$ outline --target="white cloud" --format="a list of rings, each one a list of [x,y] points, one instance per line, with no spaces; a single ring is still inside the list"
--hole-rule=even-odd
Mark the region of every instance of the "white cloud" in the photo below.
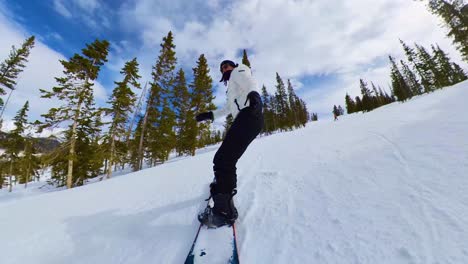
[[[109,16],[111,12],[107,9],[104,8],[100,1],[96,0],[54,0],[53,5],[56,12],[68,19],[71,19],[76,22],[82,23],[92,29],[98,30],[102,27],[107,28],[111,27]]]
[[[386,57],[390,54],[403,59],[399,38],[410,44],[416,42],[426,46],[437,42],[458,63],[462,63],[459,54],[445,35],[445,30],[441,28],[439,19],[427,11],[423,3],[417,1],[397,0],[357,0],[353,1],[321,0],[314,1],[306,0],[285,1],[281,0],[249,0],[227,1],[222,0],[166,1],[143,0],[127,1],[122,4],[118,11],[110,9],[102,2],[95,0],[54,0],[54,8],[61,15],[93,28],[103,25],[108,28],[117,24],[121,30],[132,35],[137,34],[139,39],[115,40],[107,65],[113,72],[110,79],[119,80],[119,71],[127,60],[137,56],[143,83],[150,78],[151,67],[159,53],[159,44],[170,29],[174,32],[178,63],[188,69],[193,67],[199,55],[204,53],[208,61],[216,89],[216,103],[221,104],[224,100],[225,87],[218,83],[220,77],[218,62],[228,58],[240,61],[240,51],[247,48],[255,77],[259,86],[265,84],[270,92],[274,92],[275,72],[279,73],[285,82],[289,78],[298,92],[307,102],[311,111],[328,113],[334,104],[344,104],[344,96],[347,92],[353,97],[359,94],[359,78],[374,82],[388,90],[389,74]],[[50,88],[55,84],[54,79],[62,70],[58,61],[62,56],[39,42],[31,56],[30,64],[20,80],[21,86],[27,87],[25,96],[37,96],[37,88]],[[18,45],[28,36],[25,31],[4,17],[0,21],[0,32],[5,42]],[[300,82],[309,76],[331,76],[336,79],[332,82],[320,83]],[[101,101],[108,99],[105,89],[97,83],[96,88],[96,100]],[[3,44],[0,48],[0,56],[7,56],[10,47]],[[120,14],[120,24],[112,20],[108,12]],[[16,101],[14,109],[18,109],[24,102]],[[37,109],[47,108],[37,100]]]
[[[244,2],[242,11],[234,14],[244,14],[233,25],[239,36],[245,38],[245,43],[254,50],[255,58],[250,61],[261,77],[273,80],[274,72],[278,71],[285,78],[333,73],[338,75],[338,86],[326,87],[316,90],[321,95],[318,99],[310,98],[309,105],[318,105],[318,111],[325,111],[335,104],[343,104],[346,91],[350,89],[350,93],[359,92],[359,77],[375,82],[387,88],[389,72],[386,64],[375,63],[384,59],[390,54],[402,58],[401,48],[398,39],[401,38],[409,43],[416,42],[425,45],[437,42],[454,57],[460,57],[439,26],[438,18],[427,12],[422,3],[411,1],[379,1],[362,0],[358,1],[311,1],[258,1],[256,6],[250,1]]]
[[[35,47],[32,49],[24,70],[18,77],[17,82],[16,90],[14,90],[9,103],[6,108],[3,119],[8,122],[24,104],[28,99],[30,106],[29,117],[30,121],[41,119],[40,115],[45,113],[52,107],[60,105],[57,100],[44,99],[40,98],[41,95],[39,89],[49,90],[56,85],[55,78],[62,75],[63,68],[59,60],[67,59],[61,54],[55,51],[44,44],[40,40],[36,39]],[[8,55],[12,45],[19,47],[24,40],[32,34],[14,22],[8,19],[0,12],[0,34],[2,37],[2,43],[7,43],[11,45],[0,45],[0,60],[4,60]],[[96,82],[95,89],[95,97],[97,101],[103,102],[107,99],[107,95],[103,86],[98,82]],[[3,97],[6,100],[7,95]]]
[[[456,62],[461,62],[459,54],[447,38],[438,18],[427,11],[423,3],[417,1],[397,0],[359,0],[353,1],[321,0],[314,1],[304,0],[289,1],[279,0],[241,0],[234,3],[213,0],[208,2],[192,1],[185,6],[186,1],[176,0],[169,2],[138,0],[121,7],[121,22],[128,31],[138,31],[143,45],[138,57],[143,57],[145,67],[149,68],[157,54],[162,37],[171,29],[174,34],[178,60],[181,65],[194,65],[199,54],[205,54],[212,69],[211,73],[215,83],[219,79],[218,64],[224,57],[240,61],[239,50],[248,49],[253,71],[259,85],[265,84],[271,93],[274,89],[275,73],[278,72],[285,81],[289,78],[296,82],[304,77],[325,75],[337,78],[334,82],[318,86],[314,84],[302,85],[295,82],[296,87],[307,100],[311,110],[318,112],[327,112],[335,104],[344,104],[344,97],[347,91],[353,96],[359,95],[359,78],[364,78],[368,82],[372,81],[386,89],[389,82],[389,74],[386,57],[390,54],[403,59],[399,38],[410,44],[416,42],[425,46],[438,42]],[[221,102],[224,90],[223,86],[218,86],[217,102]]]
[[[67,0],[69,1],[61,0],[54,0],[53,4],[54,8],[58,13],[67,18],[70,18],[74,16],[78,16],[80,12],[81,13],[84,12],[88,14],[92,13],[96,10],[101,7],[101,5],[99,1],[95,0]]]
[[[16,88],[4,113],[4,119],[12,118],[16,112],[23,106],[26,100],[30,100],[30,117],[37,118],[48,109],[47,103],[40,99],[39,88],[51,88],[55,83],[54,76],[58,76],[63,71],[58,59],[65,59],[62,55],[48,48],[38,40],[32,50],[27,62],[24,71],[19,76]],[[0,33],[5,43],[9,43],[18,47],[30,35],[19,26],[7,20],[0,13]],[[8,56],[10,48],[3,45],[0,48],[0,57],[2,60]]]
[[[54,6],[54,8],[58,13],[67,18],[71,18],[72,16],[72,14],[64,4],[62,0],[54,0],[53,4]]]
[[[84,10],[88,10],[92,12],[93,11],[100,7],[100,5],[99,1],[95,0],[75,0],[75,2],[80,8]]]
[[[59,34],[56,32],[52,32],[48,34],[47,34],[46,38],[52,39],[52,40],[61,42],[63,41],[63,37]]]

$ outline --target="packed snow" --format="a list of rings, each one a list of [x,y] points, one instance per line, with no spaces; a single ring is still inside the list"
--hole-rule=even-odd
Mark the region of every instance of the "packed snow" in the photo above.
[[[466,112],[466,101],[468,97],[468,81],[451,87],[417,97],[405,103],[394,103],[364,114],[360,113],[344,116],[335,122],[328,120],[309,123],[306,128],[259,138],[255,140],[238,163],[238,194],[234,197],[240,216],[236,224],[240,263],[468,263],[468,116]],[[189,251],[198,227],[197,213],[203,210],[208,193],[208,185],[212,179],[212,160],[217,147],[213,147],[193,157],[175,159],[163,165],[69,190],[43,193],[38,192],[16,199],[8,199],[6,194],[2,193],[0,205],[0,248],[2,264],[46,263],[101,263],[183,263]]]

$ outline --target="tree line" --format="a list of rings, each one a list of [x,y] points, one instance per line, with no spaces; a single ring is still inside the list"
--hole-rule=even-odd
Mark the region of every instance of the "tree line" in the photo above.
[[[360,78],[360,84],[361,96],[352,97],[346,94],[345,99],[347,112],[352,113],[361,111],[366,112],[386,104],[396,101],[405,101],[414,96],[431,92],[438,89],[458,83],[467,79],[467,75],[459,65],[451,61],[447,54],[437,45],[431,45],[430,50],[424,47],[415,43],[413,48],[409,46],[401,40],[400,41],[408,61],[400,60],[398,63],[393,56],[389,56],[391,71],[390,75],[391,79],[391,93],[390,95],[379,86],[376,87],[371,81],[370,85],[364,80]],[[468,62],[468,6],[463,1],[459,0],[448,1],[442,0],[428,0],[427,5],[430,12],[440,17],[444,23],[444,26],[448,29],[447,36],[452,39],[454,44],[461,54],[464,61]]]
[[[209,123],[197,123],[194,118],[197,113],[215,110],[213,90],[213,82],[207,60],[203,53],[199,56],[195,66],[192,70],[192,81],[188,83],[185,71],[181,68],[176,69],[177,61],[173,33],[169,32],[162,40],[158,57],[152,67],[151,80],[142,86],[137,57],[127,61],[120,72],[121,76],[120,80],[114,82],[114,88],[105,107],[97,107],[94,98],[94,86],[102,67],[107,61],[110,44],[107,40],[96,40],[68,59],[59,61],[63,67],[63,75],[55,78],[56,86],[46,89],[39,89],[44,100],[57,99],[61,103],[41,115],[44,119],[29,123],[27,115],[29,105],[28,101],[14,118],[15,127],[5,145],[6,151],[0,157],[0,188],[7,182],[11,190],[13,183],[26,183],[38,178],[40,168],[49,168],[51,173],[50,183],[69,188],[85,184],[88,180],[105,174],[105,178],[110,178],[114,170],[131,166],[133,170],[140,170],[145,166],[153,166],[166,162],[170,156],[195,155],[196,149],[221,141],[233,118],[228,116],[224,132],[214,130]],[[268,129],[263,130],[265,135],[277,130],[290,130],[304,125],[308,118],[304,102],[295,93],[288,79],[288,95],[282,79],[277,74],[277,93],[271,97],[264,86],[264,107]],[[23,44],[22,49],[14,49],[10,57],[1,66],[1,74],[3,87],[14,89],[16,78],[23,68],[34,42],[33,36]],[[24,134],[35,129],[39,132],[53,127],[60,127],[64,129],[59,147],[49,153],[39,153],[32,142],[32,137]],[[251,67],[245,49],[242,62]],[[3,88],[0,93],[5,94]]]
[[[269,94],[264,84],[262,87],[262,92],[261,94],[263,106],[264,120],[264,127],[262,133],[267,135],[277,131],[286,131],[304,127],[310,119],[310,115],[307,109],[306,103],[300,98],[296,94],[290,80],[287,80],[287,87],[278,73],[276,73],[276,90],[274,94]]]
[[[220,141],[234,119],[230,115],[226,119],[224,132],[216,131],[207,123],[197,123],[194,118],[196,113],[214,110],[213,83],[207,61],[203,53],[198,57],[189,84],[182,68],[177,69],[177,60],[172,32],[169,32],[162,40],[158,57],[152,67],[151,80],[143,86],[139,72],[139,64],[136,58],[126,62],[121,71],[121,79],[117,81],[105,107],[97,107],[94,100],[93,88],[102,67],[107,61],[110,43],[105,40],[96,40],[68,59],[59,61],[63,67],[63,75],[55,78],[57,85],[48,89],[40,89],[43,99],[57,99],[62,103],[42,114],[43,120],[30,123],[28,119],[29,102],[25,102],[14,118],[15,128],[3,145],[5,150],[0,157],[0,189],[8,182],[10,191],[14,182],[27,183],[38,178],[39,169],[49,168],[51,172],[51,181],[57,185],[69,188],[85,184],[87,180],[105,174],[107,178],[111,178],[113,170],[130,166],[136,170],[166,162],[172,152],[177,156],[194,155],[196,149]],[[397,61],[389,55],[391,67],[391,95],[379,86],[360,79],[361,97],[352,98],[346,94],[346,107],[349,113],[360,111],[368,111],[397,100],[404,101],[416,95],[433,91],[467,79],[466,73],[448,58],[447,54],[436,45],[429,50],[416,43],[413,48],[401,41],[408,61]],[[263,134],[267,135],[279,131],[287,131],[304,126],[308,120],[318,120],[317,114],[309,114],[304,101],[297,96],[289,79],[286,85],[277,72],[275,94],[269,94],[265,86],[261,88],[265,121]],[[464,60],[468,62],[468,8],[459,0],[450,1],[428,0],[428,7],[431,12],[442,18],[448,30],[447,34],[461,53]],[[8,95],[6,101],[0,100],[0,128],[2,123],[3,113],[16,86],[16,79],[24,69],[30,51],[34,46],[35,39],[33,35],[25,41],[19,49],[13,48],[8,57],[0,66],[0,95]],[[33,127],[41,130],[58,126],[64,128],[60,146],[50,153],[39,153],[30,134]],[[245,49],[242,62],[250,67]]]
[[[379,86],[374,85],[374,83],[369,84],[361,78],[360,83],[361,97],[357,96],[353,100],[347,93],[345,97],[346,108],[348,113],[361,112],[359,111],[367,112],[386,104],[396,101],[405,101],[415,96],[434,91],[463,81],[467,79],[467,75],[459,65],[451,61],[447,54],[437,45],[431,45],[431,52],[421,45],[415,44],[415,47],[411,47],[401,40],[400,41],[408,61],[400,60],[398,64],[393,56],[389,56],[390,65],[391,91],[390,95]]]

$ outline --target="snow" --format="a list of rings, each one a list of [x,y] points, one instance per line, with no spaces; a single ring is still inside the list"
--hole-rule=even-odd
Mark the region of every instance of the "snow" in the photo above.
[[[310,123],[306,128],[256,139],[238,163],[238,193],[235,198],[240,217],[236,225],[241,263],[468,263],[468,117],[465,113],[468,81],[455,86],[417,97],[406,103],[394,103],[365,114],[358,113],[341,117],[339,121],[321,121]],[[198,227],[196,215],[205,206],[209,183],[212,179],[212,159],[217,147],[212,147],[193,157],[174,160],[163,165],[69,190],[22,196],[18,199],[6,199],[7,195],[0,196],[0,225],[2,229],[0,240],[1,264],[29,263],[184,263]]]
[[[234,247],[233,230],[231,227],[226,226],[215,229],[209,229],[204,226],[202,226],[192,253],[194,263],[201,264],[211,264],[228,263],[227,259],[228,260],[234,259],[233,252]]]

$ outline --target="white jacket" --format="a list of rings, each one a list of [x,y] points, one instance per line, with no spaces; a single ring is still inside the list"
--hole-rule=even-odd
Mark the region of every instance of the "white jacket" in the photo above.
[[[239,64],[239,66],[233,69],[229,79],[226,94],[226,104],[221,108],[214,111],[213,114],[215,119],[219,117],[227,115],[230,113],[235,118],[241,109],[249,106],[249,102],[247,100],[247,96],[250,92],[254,91],[259,92],[255,81],[252,77],[250,68],[243,64]]]

